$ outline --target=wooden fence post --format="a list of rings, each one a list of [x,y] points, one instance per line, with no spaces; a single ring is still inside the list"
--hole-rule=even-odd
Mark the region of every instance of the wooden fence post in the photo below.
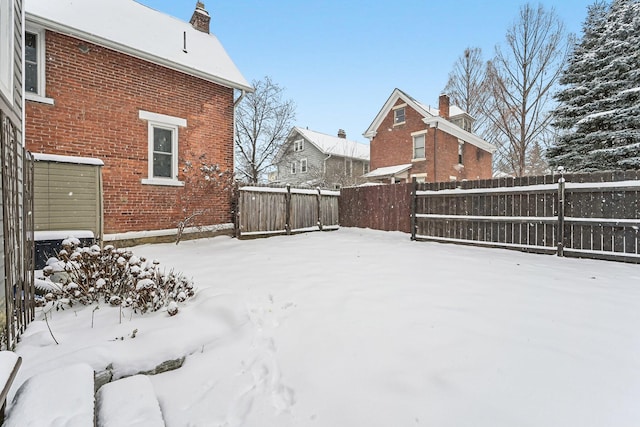
[[[317,211],[318,221],[317,223],[320,231],[323,231],[322,217],[321,204],[321,191],[320,187],[317,187]]]
[[[416,222],[417,188],[417,181],[416,177],[412,178],[411,202],[411,240],[414,241],[416,240],[416,230],[417,226]]]
[[[557,256],[564,257],[564,227],[565,205],[565,180],[562,174],[558,181],[558,205],[557,238]]]
[[[290,184],[286,184],[285,203],[285,213],[286,217],[285,222],[285,226],[286,234],[289,235],[291,234],[291,223],[290,225],[291,219],[291,188]]]

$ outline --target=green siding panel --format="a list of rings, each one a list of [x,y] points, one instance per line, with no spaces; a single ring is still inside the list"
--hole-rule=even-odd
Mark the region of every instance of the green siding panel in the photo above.
[[[39,161],[35,163],[34,180],[34,193],[35,229],[39,231],[50,230],[57,230],[78,229],[90,230],[97,236],[102,237],[102,206],[100,190],[101,170],[99,166],[94,166],[65,163]]]

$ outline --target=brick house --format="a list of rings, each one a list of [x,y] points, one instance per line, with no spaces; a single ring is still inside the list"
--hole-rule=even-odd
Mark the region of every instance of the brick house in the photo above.
[[[279,151],[274,162],[277,169],[274,180],[280,183],[287,183],[299,186],[317,186],[325,188],[338,188],[365,182],[361,176],[369,172],[369,145],[346,139],[346,133],[341,128],[335,136],[293,126],[285,142]]]
[[[26,5],[26,32],[25,37],[26,145],[32,152],[53,155],[96,158],[104,163],[102,171],[104,230],[106,240],[144,237],[149,230],[159,234],[172,234],[181,220],[192,214],[196,226],[223,227],[232,223],[231,194],[223,180],[232,177],[233,162],[234,107],[246,91],[252,90],[215,36],[209,33],[210,16],[199,1],[189,24],[130,0],[30,0]],[[216,174],[203,171],[202,166],[214,166]]]
[[[496,151],[496,147],[471,132],[473,118],[457,106],[451,106],[447,95],[440,95],[438,110],[417,101],[399,89],[395,89],[364,134],[370,140],[371,154],[371,172],[364,176],[369,180],[376,182],[403,182],[416,178],[418,182],[436,182],[440,181],[486,179],[492,177],[492,154]]]

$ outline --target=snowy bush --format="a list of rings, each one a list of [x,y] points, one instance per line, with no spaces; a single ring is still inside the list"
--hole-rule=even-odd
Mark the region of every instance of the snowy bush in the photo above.
[[[45,289],[44,302],[64,302],[70,305],[77,303],[86,305],[97,302],[103,302],[111,305],[131,308],[136,312],[156,311],[166,307],[171,315],[177,314],[177,302],[183,302],[194,295],[194,287],[192,282],[180,273],[160,271],[157,261],[148,262],[145,258],[136,257],[130,250],[117,249],[110,245],[101,248],[96,245],[88,247],[79,247],[80,242],[75,238],[64,239],[57,257],[49,259],[43,271],[45,279],[38,281],[40,289]]]

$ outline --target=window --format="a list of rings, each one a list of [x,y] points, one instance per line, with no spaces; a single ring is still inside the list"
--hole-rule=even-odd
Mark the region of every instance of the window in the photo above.
[[[460,140],[458,142],[458,164],[463,164],[463,152],[464,142]]]
[[[294,152],[303,151],[304,147],[304,140],[298,140],[294,141]]]
[[[300,162],[300,172],[302,173],[306,173],[307,171],[307,159],[301,159]]]
[[[14,39],[13,30],[14,26],[13,21],[13,0],[0,0],[0,91],[7,99],[11,103],[13,103],[13,65],[14,61],[13,54],[13,43]]]
[[[159,185],[180,186],[185,184],[182,182],[178,181],[178,133],[179,127],[186,127],[187,123],[185,119],[143,111],[139,111],[139,118],[148,121],[148,178],[141,180],[143,184]]]
[[[401,124],[405,122],[405,107],[403,106],[404,107],[395,108],[394,111],[394,125]]]
[[[348,159],[350,160],[346,160],[345,169],[346,167],[346,174],[348,177],[352,177],[353,175],[353,164],[352,160]]]
[[[296,174],[297,172],[297,163],[298,162],[294,161],[292,163],[291,161],[291,166],[290,173],[292,174]]]
[[[363,175],[369,173],[369,164],[368,162],[364,162],[363,165]]]
[[[37,30],[30,28],[25,32],[24,69],[24,83],[25,97],[30,100],[46,103],[53,104],[53,100],[46,97],[45,59],[45,32],[42,28]]]
[[[425,157],[425,134],[420,134],[422,135],[417,135],[413,137],[413,159],[424,159]]]

